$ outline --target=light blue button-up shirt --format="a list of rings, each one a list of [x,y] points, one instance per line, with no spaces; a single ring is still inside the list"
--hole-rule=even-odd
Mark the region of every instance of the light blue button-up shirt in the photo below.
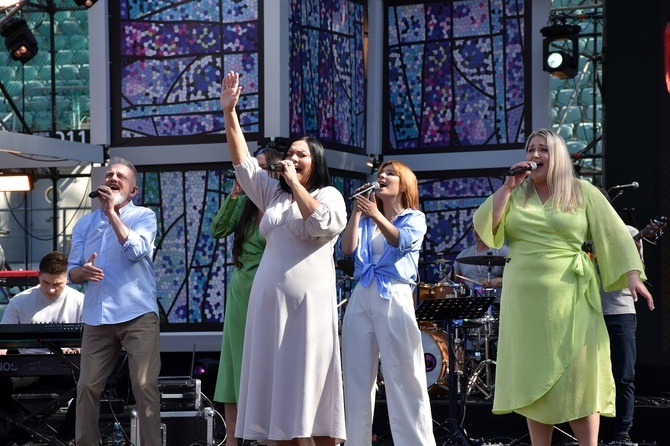
[[[103,270],[104,278],[98,282],[88,281],[84,289],[83,322],[90,325],[114,324],[128,321],[152,311],[158,316],[155,278],[152,258],[157,227],[157,220],[154,212],[149,208],[136,206],[131,202],[120,208],[120,218],[130,230],[127,238],[124,244],[120,244],[107,216],[99,209],[81,218],[73,228],[72,237],[72,247],[69,257],[68,276],[72,268],[83,266],[90,258],[93,253],[98,253],[93,265]]]
[[[418,210],[406,209],[397,217],[393,223],[399,230],[399,240],[398,247],[393,247],[385,241],[383,254],[377,263],[372,263],[372,240],[376,226],[372,219],[366,217],[361,219],[358,230],[359,241],[354,260],[355,266],[354,278],[360,281],[361,285],[368,286],[375,278],[378,290],[382,298],[391,299],[391,279],[415,285],[416,283],[419,253],[427,228],[424,214]]]

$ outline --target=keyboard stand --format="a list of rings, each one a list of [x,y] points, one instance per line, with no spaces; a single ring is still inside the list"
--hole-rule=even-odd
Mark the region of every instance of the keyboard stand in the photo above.
[[[76,396],[76,383],[70,389],[54,398],[47,404],[32,412],[30,411],[17,401],[16,403],[24,414],[9,413],[0,407],[0,418],[6,421],[8,427],[4,429],[0,428],[0,436],[4,435],[11,429],[18,428],[33,435],[37,439],[43,440],[52,446],[68,446],[68,444],[57,438],[57,431],[47,423],[47,419],[51,416],[68,401]],[[67,356],[63,354],[61,349],[50,342],[40,339],[35,341],[43,347],[48,349],[72,369],[72,372],[75,376],[79,374],[79,366],[70,360]],[[46,429],[50,433],[44,433],[36,428],[40,427],[42,431]]]
[[[37,439],[42,440],[48,444],[54,446],[67,446],[67,443],[62,441],[57,438],[57,431],[45,421],[69,400],[75,397],[76,393],[76,387],[73,387],[37,410],[33,412],[28,411],[25,407],[18,402],[17,403],[27,414],[11,414],[0,408],[0,419],[4,419],[7,424],[7,429],[0,428],[0,436],[7,434],[12,428],[18,428],[33,435]],[[48,429],[49,433],[43,431]],[[36,429],[40,426],[40,430]]]

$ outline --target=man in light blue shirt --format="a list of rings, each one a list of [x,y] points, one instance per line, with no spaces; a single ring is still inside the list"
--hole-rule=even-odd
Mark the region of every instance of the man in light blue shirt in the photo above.
[[[160,370],[158,307],[156,297],[156,286],[152,260],[157,224],[155,213],[148,208],[136,206],[131,200],[139,191],[137,184],[137,173],[133,165],[123,158],[113,157],[109,162],[103,185],[97,189],[100,208],[80,219],[73,229],[68,271],[71,282],[86,285],[84,290],[82,351],[77,394],[76,442],[78,446],[97,446],[100,440],[99,423],[100,395],[123,347],[128,355],[131,382],[139,413],[140,441],[143,446],[160,446],[160,396],[158,388],[158,378]]]

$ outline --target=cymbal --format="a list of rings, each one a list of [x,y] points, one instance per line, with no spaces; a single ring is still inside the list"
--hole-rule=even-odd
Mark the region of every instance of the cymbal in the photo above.
[[[353,276],[354,274],[354,260],[352,259],[339,259],[341,260],[337,260],[336,264],[338,269],[342,270],[343,272],[349,276]]]
[[[485,256],[473,256],[456,258],[456,262],[473,265],[488,266],[504,266],[506,263],[506,257],[500,256],[496,256],[489,255]]]

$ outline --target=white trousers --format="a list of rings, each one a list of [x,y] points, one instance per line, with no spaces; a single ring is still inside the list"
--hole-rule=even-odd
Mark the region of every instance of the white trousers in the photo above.
[[[376,391],[375,386],[380,356],[386,393],[389,421],[395,445],[435,446],[429,397],[427,391],[425,364],[420,331],[415,318],[414,301],[410,285],[398,283],[393,285],[393,297],[389,300],[380,297],[374,280],[367,288],[357,284],[347,305],[342,328],[342,350],[346,424],[347,446],[371,446],[373,415]]]

